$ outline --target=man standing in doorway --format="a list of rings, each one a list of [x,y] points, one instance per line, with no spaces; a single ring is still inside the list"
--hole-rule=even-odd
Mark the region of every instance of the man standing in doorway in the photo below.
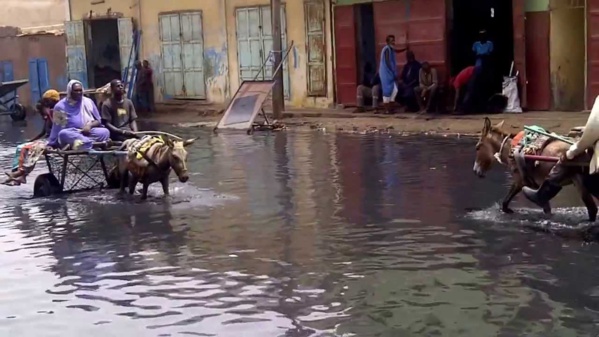
[[[474,43],[472,49],[475,55],[476,60],[472,80],[469,84],[469,88],[464,99],[464,110],[468,112],[473,112],[476,110],[483,110],[488,100],[492,94],[492,89],[490,86],[492,67],[490,64],[490,57],[494,50],[493,42],[488,40],[486,29],[479,32],[479,40]]]
[[[395,98],[398,92],[397,81],[397,64],[395,54],[406,51],[408,47],[401,49],[395,49],[395,35],[388,35],[386,38],[386,44],[381,53],[379,69],[379,75],[381,83],[383,98],[383,104],[387,113],[392,113],[392,106],[395,102]]]
[[[142,83],[143,88],[146,92],[148,103],[148,107],[150,112],[155,112],[154,86],[153,81],[153,71],[150,66],[149,61],[145,60],[142,63],[144,79]]]

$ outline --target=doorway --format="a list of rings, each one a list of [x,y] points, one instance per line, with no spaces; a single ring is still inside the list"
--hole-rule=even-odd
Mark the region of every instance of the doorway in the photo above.
[[[491,59],[493,72],[492,81],[494,92],[501,92],[502,76],[508,76],[514,56],[513,21],[512,0],[453,0],[453,22],[451,42],[451,73],[453,77],[463,69],[468,66],[474,65],[475,56],[472,50],[472,45],[478,38],[478,32],[486,29],[489,40],[494,43],[494,51]]]
[[[356,26],[356,47],[357,59],[356,57],[358,72],[358,84],[363,84],[362,81],[370,81],[378,70],[378,66],[376,60],[376,46],[374,20],[374,12],[372,3],[356,4],[355,6]]]
[[[585,31],[585,8],[584,1],[574,1],[552,0],[550,15],[550,70],[552,98],[552,106],[553,110],[570,111],[580,111],[584,109],[585,86],[585,54],[586,50]]]
[[[117,19],[95,19],[88,22],[88,34],[89,38],[87,41],[87,61],[90,83],[90,87],[97,88],[105,85],[115,79],[121,79],[121,58],[119,46],[119,32]]]

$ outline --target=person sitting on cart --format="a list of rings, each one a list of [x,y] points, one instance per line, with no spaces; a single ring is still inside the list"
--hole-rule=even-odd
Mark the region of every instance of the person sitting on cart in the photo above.
[[[138,132],[138,127],[136,122],[137,116],[133,102],[124,95],[124,85],[120,80],[116,79],[110,82],[111,97],[104,101],[101,110],[101,115],[102,123],[107,127],[110,132],[110,138],[114,141],[124,141],[125,139],[137,137],[135,132]]]
[[[44,124],[42,131],[35,137],[28,142],[17,146],[14,158],[12,173],[6,173],[8,179],[2,184],[18,185],[26,183],[26,176],[34,169],[37,162],[46,148],[47,144],[47,139],[50,135],[52,126],[52,111],[54,107],[60,99],[59,92],[55,90],[48,90],[43,95],[36,105],[37,112],[42,116]]]
[[[101,123],[101,118],[97,108],[93,101],[89,98],[83,96],[83,86],[81,82],[76,80],[72,80],[68,83],[67,90],[67,96],[61,100],[55,105],[53,113],[53,124],[50,137],[48,144],[55,148],[74,150],[91,150],[95,143],[104,143],[109,140],[110,132]]]

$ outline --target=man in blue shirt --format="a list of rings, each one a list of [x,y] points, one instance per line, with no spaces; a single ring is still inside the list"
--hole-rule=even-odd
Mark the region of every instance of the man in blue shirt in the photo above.
[[[480,36],[479,40],[474,43],[472,49],[476,56],[476,60],[475,67],[483,66],[483,62],[491,55],[494,49],[493,42],[488,40],[487,35],[485,29],[479,32]]]
[[[472,50],[474,52],[476,60],[472,79],[468,85],[468,88],[463,103],[464,112],[483,112],[485,111],[488,99],[492,96],[492,68],[490,64],[490,58],[494,50],[493,42],[488,40],[486,31],[482,29],[479,33],[479,40],[473,43]]]

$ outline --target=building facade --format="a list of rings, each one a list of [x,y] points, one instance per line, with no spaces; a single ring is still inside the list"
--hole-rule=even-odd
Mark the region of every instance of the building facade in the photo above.
[[[133,25],[142,30],[140,57],[149,61],[154,70],[157,101],[175,98],[188,99],[203,99],[217,103],[223,103],[234,94],[242,80],[269,79],[271,75],[271,65],[272,39],[269,0],[206,0],[202,1],[184,0],[161,1],[155,0],[105,0],[100,3],[87,0],[70,0],[70,21],[67,26],[70,70],[72,74],[82,71],[82,66],[89,63],[93,53],[89,53],[89,43],[101,38],[90,38],[94,21],[116,19],[119,32],[121,56],[121,67],[126,64],[126,52],[130,47],[130,41],[125,36]],[[334,102],[333,69],[330,14],[331,6],[328,0],[287,0],[283,6],[281,16],[283,28],[283,45],[290,46],[284,68],[285,93],[287,104],[292,106],[315,107],[326,107]],[[94,81],[88,81],[89,86],[94,86]]]
[[[3,14],[0,20],[0,26],[10,26],[22,28],[38,28],[38,30],[45,30],[49,27],[56,29],[63,25],[64,21],[68,19],[68,0],[2,0]]]
[[[66,72],[65,41],[63,33],[64,22],[68,17],[68,0],[31,0],[27,1],[11,0],[6,0],[2,2],[4,14],[0,20],[0,47],[3,52],[0,58],[0,81],[4,82],[16,80],[28,79],[30,83],[18,89],[19,102],[27,106],[33,106],[45,91],[53,87],[63,91],[67,82]]]
[[[296,107],[327,107],[334,104],[353,105],[356,100],[356,88],[365,73],[364,68],[377,68],[381,48],[387,35],[394,34],[400,46],[409,45],[420,61],[427,61],[437,68],[443,83],[473,61],[471,47],[480,29],[487,29],[496,44],[498,71],[501,75],[519,74],[521,105],[531,110],[573,110],[589,109],[599,91],[599,0],[349,0],[286,0],[282,7],[283,45],[291,45],[284,67],[284,85],[287,104]],[[271,75],[272,41],[269,0],[175,0],[169,1],[147,0],[69,0],[70,32],[68,45],[70,75],[106,78],[88,71],[104,72],[110,63],[114,74],[125,66],[131,46],[131,27],[141,28],[141,58],[149,60],[155,71],[156,96],[159,101],[175,98],[202,99],[217,103],[223,103],[234,94],[243,80],[268,79]],[[89,22],[116,19],[110,30],[115,38],[92,37],[92,33],[106,30],[93,28]],[[121,53],[108,60],[89,60],[109,49]],[[104,40],[119,40],[119,45],[100,50],[93,46]],[[403,66],[403,56],[399,56],[398,68]],[[88,86],[97,86],[92,78]]]

